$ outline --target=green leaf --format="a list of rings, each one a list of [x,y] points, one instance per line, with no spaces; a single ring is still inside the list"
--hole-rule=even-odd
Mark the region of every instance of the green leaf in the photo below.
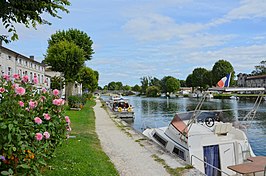
[[[4,175],[10,175],[10,173],[6,171],[2,171],[1,174]]]
[[[22,164],[17,167],[21,167],[25,169],[29,169],[30,167],[29,166],[25,164]]]
[[[13,124],[9,124],[8,126],[10,132],[13,127]]]
[[[11,174],[13,174],[14,173],[12,169],[10,169],[7,171]]]
[[[11,142],[12,138],[10,133],[9,132],[8,137],[9,142]]]
[[[12,151],[16,151],[16,147],[11,148],[14,150]]]

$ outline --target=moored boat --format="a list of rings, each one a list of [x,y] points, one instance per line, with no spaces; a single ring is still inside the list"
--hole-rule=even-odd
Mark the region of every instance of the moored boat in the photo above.
[[[232,124],[234,123],[226,123],[221,121],[223,116],[223,110],[215,110],[209,111],[201,110],[201,107],[206,97],[206,93],[194,111],[176,114],[169,125],[168,127],[146,129],[143,134],[163,147],[199,170],[209,176],[234,175],[243,171],[235,169],[241,166],[246,167],[250,167],[252,171],[256,172],[260,171],[263,172],[263,170],[256,170],[255,167],[251,167],[252,163],[247,163],[248,160],[254,160],[254,158],[262,160],[259,167],[264,169],[266,157],[256,157],[250,145],[246,133]],[[237,91],[256,91],[260,93],[252,109],[245,118],[250,119],[254,118],[257,109],[261,101],[264,90],[264,88],[213,88],[209,91],[224,91],[228,92]]]

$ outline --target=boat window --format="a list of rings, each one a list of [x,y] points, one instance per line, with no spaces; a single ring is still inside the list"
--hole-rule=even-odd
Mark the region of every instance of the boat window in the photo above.
[[[166,141],[160,137],[157,133],[154,133],[153,137],[160,143],[164,146],[166,146],[167,142],[168,141]]]
[[[185,155],[185,151],[175,146],[173,150],[173,154],[174,153],[179,157],[185,161],[186,161]]]

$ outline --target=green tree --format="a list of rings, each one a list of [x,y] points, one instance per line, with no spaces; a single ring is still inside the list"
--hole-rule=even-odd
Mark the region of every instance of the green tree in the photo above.
[[[167,79],[166,82],[166,92],[170,92],[171,94],[171,92],[175,93],[180,87],[180,83],[179,80],[175,79],[177,78],[171,77]]]
[[[84,51],[75,44],[73,42],[69,42],[64,40],[64,41],[59,42],[51,46],[47,49],[47,54],[45,59],[45,63],[52,67],[50,68],[54,71],[62,72],[64,76],[65,80],[67,84],[66,91],[66,95],[67,97],[72,94],[72,90],[73,84],[76,78],[76,77],[80,70],[83,66],[85,62]]]
[[[122,82],[116,82],[116,89],[114,90],[123,90],[123,86]]]
[[[113,81],[109,83],[108,84],[107,86],[108,90],[117,90],[117,87],[116,82]]]
[[[79,75],[79,82],[82,83],[82,89],[85,90],[89,90],[87,91],[92,92],[96,90],[98,86],[98,72],[93,70],[92,69],[87,67],[84,67],[80,70]]]
[[[213,84],[217,84],[220,79],[224,77],[229,73],[231,73],[231,82],[233,82],[235,76],[234,75],[234,69],[230,62],[229,62],[225,60],[220,60],[218,61],[214,64],[214,65],[212,69],[213,80]]]
[[[208,71],[204,68],[198,67],[200,68],[195,68],[192,73],[192,86],[195,87],[206,88],[206,84],[204,79],[205,77],[205,75]]]
[[[255,76],[258,75],[262,75],[266,74],[266,60],[263,61],[262,62],[261,60],[260,65],[255,66],[255,70],[253,70],[251,74]]]
[[[187,87],[186,82],[185,80],[179,80],[181,88],[182,87]]]
[[[125,85],[124,87],[123,85],[123,90],[127,91],[131,90],[131,87],[129,85]]]
[[[140,86],[136,84],[137,85],[133,86],[131,90],[136,92],[140,92],[141,91],[141,87]]]
[[[160,90],[158,87],[154,86],[149,86],[146,90],[146,96],[149,97],[155,97],[159,96]]]
[[[47,16],[42,14],[47,14],[53,17],[61,18],[58,14],[59,10],[66,12],[68,12],[68,10],[64,7],[70,5],[70,2],[67,0],[48,0],[50,1],[37,0],[31,1],[33,0],[1,0],[0,3],[0,18],[4,27],[5,28],[6,28],[8,32],[12,34],[11,39],[11,40],[15,40],[18,39],[18,35],[15,28],[14,24],[18,23],[23,24],[27,27],[29,28],[31,26],[35,28],[36,28],[37,24],[50,24],[48,25],[52,24],[43,18]],[[0,40],[2,40],[6,42],[10,42],[9,41],[8,37],[0,35]]]
[[[94,54],[94,52],[92,48],[93,41],[90,38],[86,33],[77,29],[70,29],[66,31],[62,30],[63,31],[58,31],[54,34],[50,36],[52,37],[48,40],[48,48],[54,45],[59,42],[64,40],[73,42],[75,44],[82,49],[83,49],[84,53],[85,60],[91,60],[92,54]]]
[[[148,88],[150,81],[151,77],[148,76],[140,78],[141,80],[141,92],[142,94],[146,94],[146,89]]]
[[[203,81],[205,86],[206,86],[207,89],[207,86],[210,87],[212,87],[213,84],[212,79],[212,71],[206,70],[208,71],[204,73],[203,77],[204,81]]]
[[[194,87],[193,86],[192,74],[189,74],[186,79],[186,85],[190,87]]]
[[[159,88],[160,90],[161,88],[161,80],[157,79],[159,78],[154,77],[152,78],[150,78],[149,85],[150,86],[155,86]]]

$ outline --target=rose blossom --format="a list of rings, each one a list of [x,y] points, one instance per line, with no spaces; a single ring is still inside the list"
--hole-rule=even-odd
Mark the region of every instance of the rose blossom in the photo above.
[[[50,120],[50,118],[51,118],[49,114],[46,113],[44,114],[43,115],[46,120]]]
[[[33,77],[35,78],[33,80],[34,84],[38,84],[38,80],[37,77]]]
[[[38,141],[42,140],[43,136],[41,133],[37,133],[36,132],[35,137]]]
[[[59,95],[59,90],[55,89],[53,91],[53,95],[55,96]]]
[[[30,100],[29,105],[31,109],[35,108],[37,106],[37,102],[35,101]]]
[[[26,76],[23,76],[22,80],[24,81],[22,82],[28,82],[28,75],[24,75]]]
[[[16,94],[20,95],[24,95],[25,93],[25,89],[22,87],[16,87],[15,90]]]
[[[65,101],[62,99],[54,99],[53,102],[53,104],[58,106],[63,105],[64,105]]]
[[[20,75],[18,74],[14,74],[13,77],[14,78],[17,80],[20,79]]]
[[[10,81],[10,76],[6,74],[5,75],[4,73],[3,78],[8,81],[9,79]]]
[[[50,136],[49,132],[45,131],[43,134],[46,139],[49,139],[50,137]]]
[[[0,93],[4,93],[5,92],[5,88],[1,87],[0,88]]]
[[[24,103],[21,101],[19,101],[19,105],[22,107],[24,107]]]
[[[65,119],[68,124],[70,123],[70,118],[67,116],[65,116]]]
[[[45,93],[47,92],[46,88],[42,88],[42,92]]]
[[[39,117],[35,117],[34,119],[35,123],[40,124],[42,123],[42,121]]]

